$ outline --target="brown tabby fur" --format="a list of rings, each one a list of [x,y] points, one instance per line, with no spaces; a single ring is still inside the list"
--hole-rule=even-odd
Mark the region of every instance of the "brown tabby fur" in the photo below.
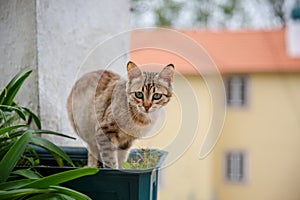
[[[67,107],[69,118],[74,129],[79,136],[87,143],[89,152],[88,159],[88,167],[97,167],[99,159],[105,167],[110,167],[121,168],[123,163],[127,158],[128,151],[134,141],[147,133],[151,128],[159,116],[160,108],[168,103],[172,95],[172,83],[174,71],[174,66],[171,64],[165,67],[160,73],[150,72],[143,72],[132,62],[127,63],[128,80],[123,79],[118,75],[112,72],[100,70],[88,73],[81,77],[74,85],[68,98]]]

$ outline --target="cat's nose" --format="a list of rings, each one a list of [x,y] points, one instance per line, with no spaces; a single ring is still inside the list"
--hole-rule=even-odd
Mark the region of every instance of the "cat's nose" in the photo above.
[[[149,105],[144,105],[145,110],[148,111],[149,110],[151,106]]]

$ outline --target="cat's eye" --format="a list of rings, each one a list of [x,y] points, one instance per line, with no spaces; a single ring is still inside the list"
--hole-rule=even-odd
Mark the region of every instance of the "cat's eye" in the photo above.
[[[163,94],[157,93],[156,92],[153,96],[153,100],[157,100],[161,99],[162,95]]]
[[[139,99],[143,99],[143,93],[141,92],[135,92],[135,97]]]

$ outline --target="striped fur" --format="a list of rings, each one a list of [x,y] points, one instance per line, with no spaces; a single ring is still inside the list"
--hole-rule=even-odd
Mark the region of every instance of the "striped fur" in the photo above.
[[[150,72],[143,72],[132,62],[127,63],[128,80],[124,80],[118,75],[112,72],[102,70],[91,72],[86,74],[77,81],[73,87],[67,101],[67,107],[69,118],[74,129],[79,136],[87,143],[89,152],[88,163],[88,167],[97,167],[99,159],[105,167],[121,168],[124,161],[126,161],[128,152],[133,142],[147,133],[151,128],[159,116],[159,110],[169,102],[172,95],[172,85],[174,70],[174,66],[170,64],[163,69],[160,73]]]

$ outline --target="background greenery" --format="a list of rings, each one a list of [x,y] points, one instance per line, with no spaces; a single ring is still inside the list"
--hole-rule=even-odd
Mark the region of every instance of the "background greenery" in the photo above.
[[[285,25],[285,21],[283,9],[284,0],[205,0],[191,0],[187,1],[183,0],[155,0],[151,1],[143,0],[131,0],[131,6],[132,24],[134,27],[155,26],[163,26],[181,28],[263,28],[261,29],[268,28],[281,27]]]

